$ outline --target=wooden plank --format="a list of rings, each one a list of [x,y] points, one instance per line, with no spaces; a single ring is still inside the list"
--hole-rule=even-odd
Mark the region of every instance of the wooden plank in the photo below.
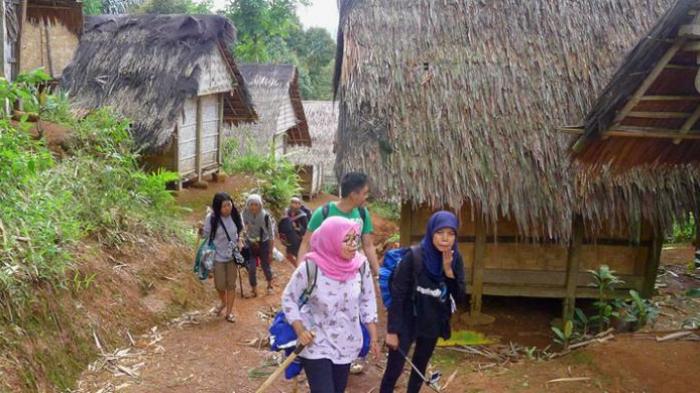
[[[573,235],[567,253],[566,289],[564,301],[563,317],[564,321],[573,320],[576,296],[577,280],[579,269],[584,231],[583,218],[578,215],[573,219],[572,227]]]
[[[605,135],[613,137],[651,138],[668,139],[693,140],[700,139],[700,131],[696,130],[692,130],[692,133],[690,132],[682,134],[678,130],[663,128],[647,127],[623,126],[619,126],[606,132]]]
[[[700,25],[694,24],[689,24],[685,25],[682,25],[679,30],[678,35],[679,37],[695,39],[699,39],[700,37]]]
[[[639,102],[665,67],[671,60],[679,50],[683,47],[686,42],[686,38],[680,38],[666,51],[642,83],[616,116],[613,122],[611,129],[617,128],[626,116]]]
[[[483,281],[485,285],[543,286],[566,288],[567,280],[567,271],[527,270],[491,269],[484,269],[484,276]],[[625,282],[625,287],[634,288],[641,288],[644,281],[644,277],[640,275],[618,274],[618,277]],[[579,270],[575,276],[575,285],[578,287],[587,287],[592,281],[591,273]]]
[[[647,260],[646,262],[643,285],[640,292],[643,297],[648,298],[652,296],[654,291],[657,273],[660,261],[660,258],[663,240],[662,235],[654,232],[652,244],[649,251]]]
[[[562,287],[511,285],[485,284],[483,288],[483,295],[494,296],[519,297],[548,298],[564,298],[566,295],[566,288]],[[597,289],[589,287],[578,287],[576,293],[578,299],[594,299],[598,297]],[[618,289],[614,292],[615,296],[624,297],[628,295],[628,289]],[[468,285],[468,293],[472,292],[472,287]]]
[[[664,67],[667,69],[678,70],[684,70],[695,71],[699,70],[697,65],[692,65],[672,64],[668,64]],[[685,51],[685,46],[684,49]]]
[[[700,105],[698,105],[695,110],[692,114],[684,123],[681,128],[679,132],[684,135],[689,133],[691,129],[700,118]],[[681,142],[681,139],[677,137],[673,141],[674,144],[677,144]]]
[[[472,288],[470,313],[473,319],[478,319],[478,315],[481,313],[484,272],[486,245],[486,226],[483,215],[481,213],[477,213],[476,220],[476,238],[474,250],[474,255],[472,267]]]
[[[196,173],[197,181],[202,181],[202,165],[201,161],[202,157],[202,117],[202,106],[201,97],[197,97],[196,106],[196,130],[195,169]]]
[[[641,101],[700,101],[700,96],[692,95],[647,95],[640,98]]]
[[[690,117],[693,113],[679,112],[649,112],[637,111],[633,111],[628,113],[627,117],[641,118],[660,119],[685,119]]]
[[[401,208],[400,235],[400,243],[402,247],[408,247],[411,243],[412,222],[414,214],[417,214],[413,210],[411,206],[410,202],[403,202]]]
[[[217,145],[218,149],[217,156],[217,162],[219,166],[223,166],[223,145],[224,141],[223,136],[224,131],[223,128],[224,101],[224,94],[218,94],[219,100],[218,124]]]

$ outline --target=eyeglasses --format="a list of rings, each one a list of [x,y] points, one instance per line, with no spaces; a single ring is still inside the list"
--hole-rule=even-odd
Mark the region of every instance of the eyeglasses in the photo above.
[[[359,247],[361,236],[357,234],[349,234],[343,241],[343,243],[349,247],[356,249],[359,248]]]

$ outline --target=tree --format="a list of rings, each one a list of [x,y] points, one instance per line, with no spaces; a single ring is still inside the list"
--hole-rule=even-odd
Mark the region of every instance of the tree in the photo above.
[[[213,0],[193,1],[195,0],[147,0],[133,11],[139,13],[166,14],[212,14]]]

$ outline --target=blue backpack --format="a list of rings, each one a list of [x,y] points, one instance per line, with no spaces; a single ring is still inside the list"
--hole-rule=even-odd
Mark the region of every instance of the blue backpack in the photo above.
[[[383,304],[387,309],[392,305],[391,286],[391,282],[393,278],[394,272],[403,259],[410,251],[413,255],[414,269],[414,276],[422,267],[422,251],[420,245],[414,245],[414,246],[389,250],[385,253],[382,265],[379,269],[379,286]]]
[[[270,346],[272,351],[277,351],[284,350],[287,357],[295,350],[297,337],[293,328],[287,320],[283,311],[279,311],[275,316],[269,329],[270,337]],[[297,302],[300,308],[308,302],[313,291],[316,287],[318,271],[318,267],[313,261],[307,260],[305,265],[307,274],[307,286],[300,296]],[[297,357],[285,370],[285,379],[291,379],[297,376],[302,370],[301,360]],[[370,339],[368,330],[364,324],[360,323],[363,337],[363,342],[359,357],[365,357],[369,352]],[[367,266],[366,261],[360,269],[361,277],[364,276]]]

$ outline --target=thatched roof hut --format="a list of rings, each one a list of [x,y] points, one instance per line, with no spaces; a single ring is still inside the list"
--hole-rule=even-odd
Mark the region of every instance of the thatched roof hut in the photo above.
[[[334,171],[335,159],[334,144],[338,121],[338,107],[337,102],[327,101],[303,101],[303,105],[311,138],[311,147],[298,147],[290,149],[286,155],[294,164],[306,167],[313,167],[314,176],[318,176],[318,186],[312,188],[319,188],[323,185],[337,185],[337,179]],[[317,193],[317,189],[309,193]]]
[[[82,2],[74,0],[27,0],[23,2],[4,2],[3,26],[5,30],[5,43],[2,47],[2,57],[4,61],[3,73],[9,79],[13,79],[20,73],[43,67],[48,74],[57,79],[61,77],[63,69],[69,64],[78,45],[83,23]]]
[[[480,294],[574,297],[587,294],[585,268],[616,259],[623,262],[609,263],[630,277],[630,287],[653,289],[654,260],[645,258],[656,254],[650,228],[633,224],[656,220],[659,204],[645,205],[650,195],[634,191],[594,194],[572,167],[566,150],[570,137],[557,133],[558,125],[574,123],[585,115],[626,52],[631,49],[637,40],[667,8],[669,0],[645,0],[573,2],[563,0],[472,2],[458,1],[341,0],[335,84],[340,103],[336,174],[361,169],[373,179],[372,194],[387,197],[399,196],[404,203],[402,214],[402,244],[419,238],[431,209],[446,206],[461,211],[463,222],[459,240],[469,266],[474,310],[480,309]],[[572,239],[569,250],[555,242]]]
[[[583,126],[563,128],[565,132],[581,135],[573,145],[573,154],[591,176],[609,177],[620,184],[631,178],[638,186],[647,189],[667,190],[673,197],[670,212],[692,211],[698,207],[696,196],[700,183],[700,88],[698,53],[700,49],[700,0],[678,0],[647,34],[645,34],[625,59],[588,113]]]
[[[270,152],[271,144],[274,140],[274,150],[281,154],[285,152],[287,148],[295,146],[311,146],[311,139],[299,89],[298,72],[295,66],[287,64],[241,64],[240,70],[251,93],[254,104],[260,119],[254,124],[239,127],[233,131],[241,140],[241,147],[245,150],[263,153]]]
[[[72,62],[64,72],[60,86],[67,91],[75,107],[89,109],[111,106],[132,120],[132,134],[145,152],[155,157],[158,166],[175,167],[184,177],[193,174],[200,178],[207,166],[218,169],[221,128],[223,122],[238,124],[255,120],[257,116],[243,79],[229,49],[235,39],[235,29],[226,18],[213,15],[199,16],[177,15],[140,15],[136,16],[105,16],[88,18],[80,45]]]

